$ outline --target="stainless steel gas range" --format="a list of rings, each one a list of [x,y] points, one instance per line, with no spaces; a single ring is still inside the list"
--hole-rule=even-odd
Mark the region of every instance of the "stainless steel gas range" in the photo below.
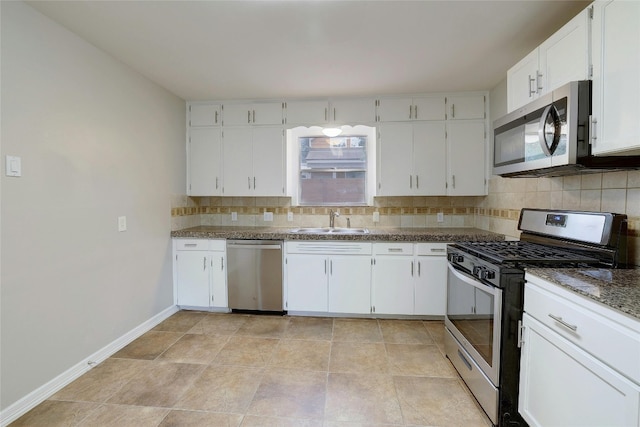
[[[627,263],[627,215],[609,213],[530,209],[522,209],[518,229],[522,232],[520,241],[478,242],[457,243],[448,246],[447,310],[445,320],[445,349],[447,355],[493,424],[500,426],[527,426],[517,411],[520,355],[520,337],[524,292],[524,272],[526,268],[543,266],[557,268],[583,266],[625,267]]]

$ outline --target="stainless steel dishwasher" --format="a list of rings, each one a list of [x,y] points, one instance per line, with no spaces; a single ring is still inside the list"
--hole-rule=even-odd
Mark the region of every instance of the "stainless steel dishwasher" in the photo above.
[[[229,306],[232,310],[267,311],[272,312],[283,312],[283,276],[282,269],[283,265],[282,250],[283,242],[270,240],[227,240],[227,275]]]

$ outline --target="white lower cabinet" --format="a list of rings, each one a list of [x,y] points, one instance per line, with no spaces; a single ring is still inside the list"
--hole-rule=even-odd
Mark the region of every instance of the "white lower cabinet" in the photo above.
[[[525,297],[519,399],[519,411],[530,426],[640,426],[640,380],[638,372],[640,368],[640,322],[600,306],[584,297],[557,286],[528,276],[525,288]]]
[[[374,261],[372,279],[372,311],[377,314],[417,315],[442,316],[445,314],[446,302],[446,284],[447,276],[446,243],[375,243],[374,248]]]
[[[212,309],[227,309],[228,305],[226,278],[225,258],[226,248],[224,240],[189,239],[174,239],[174,275],[175,301],[176,305],[185,308]]]
[[[371,309],[370,294],[371,272],[371,243],[351,242],[341,242],[293,241],[285,243],[285,274],[287,290],[286,310],[296,312],[310,312],[368,314]]]

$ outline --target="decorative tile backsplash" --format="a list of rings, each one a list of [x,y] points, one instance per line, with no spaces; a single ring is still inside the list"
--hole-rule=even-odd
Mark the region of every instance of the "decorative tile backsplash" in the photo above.
[[[525,207],[626,213],[629,218],[629,238],[630,254],[635,264],[640,265],[640,171],[624,171],[549,178],[508,178],[492,177],[489,182],[489,192],[488,196],[468,197],[376,197],[372,207],[294,207],[290,205],[290,198],[226,197],[203,197],[199,198],[177,195],[172,200],[172,230],[202,225],[228,226],[325,227],[329,225],[329,208],[339,212],[335,226],[346,227],[348,217],[352,227],[399,227],[404,228],[419,227],[474,227],[499,233],[514,238],[520,237],[517,226],[520,210]],[[264,212],[273,212],[273,221],[265,222],[263,218]],[[379,212],[380,222],[373,222],[373,212]],[[437,222],[438,213],[443,213],[443,222]],[[237,214],[237,221],[231,221],[233,211]],[[293,220],[288,220],[288,213],[293,213]]]

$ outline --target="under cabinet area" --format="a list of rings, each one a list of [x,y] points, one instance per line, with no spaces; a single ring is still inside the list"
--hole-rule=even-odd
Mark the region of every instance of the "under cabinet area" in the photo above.
[[[225,240],[189,239],[174,239],[173,245],[174,259],[174,286],[175,304],[183,308],[208,309],[227,311],[228,305],[226,271],[226,249]]]
[[[570,425],[589,426],[636,426],[640,424],[640,322],[596,303],[583,296],[527,273],[525,288],[519,402],[519,412],[530,426]]]

